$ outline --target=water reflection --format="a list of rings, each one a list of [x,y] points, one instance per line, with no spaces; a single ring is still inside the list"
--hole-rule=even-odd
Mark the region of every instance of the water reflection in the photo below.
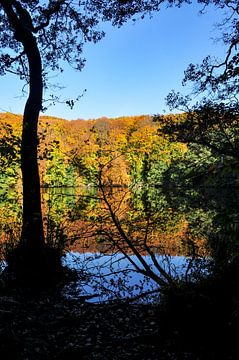
[[[79,281],[73,287],[69,286],[63,290],[65,295],[69,297],[83,298],[90,302],[101,302],[118,299],[134,298],[138,301],[151,301],[159,297],[158,289],[158,285],[151,279],[139,273],[133,268],[131,263],[121,254],[108,255],[97,253],[75,253],[71,252],[66,254],[64,264],[77,271],[79,275]],[[165,270],[175,278],[179,278],[183,277],[188,266],[188,262],[186,258],[181,256],[168,257],[157,255],[157,260]],[[143,257],[156,273],[157,271],[150,257]],[[133,254],[131,257],[139,266],[140,264],[138,260]],[[141,297],[144,292],[147,296]]]
[[[145,244],[151,248],[156,253],[174,255],[188,255],[193,245],[199,255],[204,256],[207,251],[205,246],[206,238],[202,232],[197,232],[191,227],[190,220],[190,211],[186,208],[178,207],[176,202],[172,205],[168,200],[162,189],[156,188],[149,188],[136,186],[129,188],[111,188],[104,190],[107,201],[110,205],[110,209],[107,205],[100,190],[96,188],[68,188],[66,193],[63,192],[57,193],[57,189],[50,190],[51,193],[46,192],[47,206],[50,211],[47,219],[53,219],[55,224],[64,225],[64,230],[68,239],[68,244],[71,250],[82,252],[86,249],[91,252],[104,251],[114,251],[114,246],[112,239],[119,242],[120,240],[119,232],[112,221],[112,213],[116,216],[125,234],[133,240],[135,246],[143,253],[147,252]]]
[[[115,288],[119,290],[118,296],[122,296],[131,289],[135,295],[143,290],[149,290],[157,286],[143,276],[129,268],[134,262],[136,269],[139,265],[139,254],[157,275],[160,266],[168,274],[175,276],[182,276],[186,259],[211,258],[219,267],[233,260],[239,253],[239,213],[238,209],[239,193],[238,189],[200,187],[196,188],[179,188],[151,187],[144,185],[137,185],[129,187],[112,187],[101,189],[94,187],[76,187],[43,189],[42,195],[45,230],[48,241],[55,246],[60,246],[71,252],[66,254],[66,263],[77,268],[85,280],[79,284],[77,291],[82,288],[83,293],[97,293],[96,282],[90,283],[89,272],[94,275],[94,280],[100,284],[102,294],[107,277],[107,291],[115,295]],[[0,193],[0,238],[3,245],[8,241],[13,242],[19,239],[20,225],[21,197],[12,193],[13,188],[8,197],[7,191]],[[123,282],[126,278],[127,272],[127,287]],[[109,288],[109,284],[114,285],[114,290]],[[107,271],[115,276],[104,273]],[[176,275],[174,268],[178,268]],[[159,267],[154,265],[159,262]],[[146,285],[141,286],[142,282]],[[87,272],[85,267],[87,263]]]

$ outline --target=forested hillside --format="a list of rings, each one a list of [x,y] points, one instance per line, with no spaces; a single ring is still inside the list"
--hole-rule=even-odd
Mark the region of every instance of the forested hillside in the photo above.
[[[215,215],[215,204],[211,206],[209,201],[195,208],[195,197],[200,205],[201,189],[195,189],[195,185],[215,186],[235,183],[238,178],[238,166],[235,158],[223,152],[216,152],[200,144],[187,141],[185,124],[186,116],[182,114],[165,116],[158,119],[147,115],[111,119],[103,117],[99,119],[70,121],[46,116],[41,117],[39,129],[39,161],[42,190],[42,200],[45,228],[50,226],[50,232],[59,228],[64,229],[64,235],[74,243],[76,238],[86,239],[85,246],[93,245],[92,238],[96,238],[99,246],[105,246],[105,237],[99,231],[103,223],[107,230],[112,229],[112,220],[98,191],[101,185],[107,189],[107,197],[126,228],[137,237],[142,237],[147,219],[151,219],[150,241],[165,252],[173,254],[186,253],[185,244],[181,240],[191,238],[191,227],[201,221],[202,214],[207,218],[209,228]],[[20,232],[22,195],[20,161],[21,115],[6,113],[0,115],[0,160],[2,171],[0,175],[0,214],[2,238],[17,238]],[[199,244],[204,238],[198,230],[192,242]],[[190,206],[186,206],[184,199],[187,186],[188,201],[192,198]],[[213,138],[213,146],[222,144],[223,137],[220,142]],[[168,187],[176,193],[172,196],[167,192]],[[135,226],[130,230],[132,222]],[[178,133],[173,129],[177,127]],[[216,128],[216,134],[220,131]]]
[[[118,188],[108,193],[109,198],[114,207],[119,206],[123,216],[126,222],[139,222],[134,231],[139,234],[143,225],[142,220],[148,213],[148,207],[151,214],[158,214],[153,222],[164,223],[162,242],[166,244],[164,240],[167,231],[173,239],[169,250],[177,253],[182,251],[178,237],[186,235],[187,223],[183,214],[172,219],[173,213],[160,191],[156,194],[155,186],[161,186],[163,182],[163,177],[172,164],[182,159],[188,147],[184,144],[177,142],[170,142],[165,135],[161,133],[160,122],[155,122],[152,117],[145,115],[132,117],[124,117],[113,119],[104,118],[88,120],[76,120],[70,121],[45,116],[40,118],[39,135],[39,160],[41,184],[44,189],[42,193],[42,202],[45,227],[62,227],[67,235],[68,240],[78,238],[80,229],[81,243],[83,238],[90,239],[91,249],[97,226],[102,223],[106,224],[107,229],[113,227],[108,218],[108,212],[101,201],[97,201],[99,185],[109,188]],[[7,113],[0,115],[0,146],[2,171],[0,175],[0,194],[1,198],[0,207],[1,233],[4,241],[10,237],[17,238],[20,232],[22,195],[20,163],[20,150],[21,116]],[[157,231],[151,236],[158,239],[160,236]],[[97,235],[98,241],[102,244],[102,235]],[[134,194],[123,190],[130,187]]]
[[[168,141],[166,136],[160,133],[160,124],[153,121],[152,117],[144,115],[131,117],[122,117],[114,119],[102,118],[85,121],[81,120],[69,121],[62,119],[45,116],[41,117],[39,131],[39,158],[41,182],[42,186],[70,186],[82,184],[94,184],[100,169],[103,170],[104,182],[109,185],[125,185],[146,180],[152,184],[159,184],[162,173],[170,166],[171,162],[181,157],[186,152],[186,145]],[[18,163],[21,127],[21,116],[8,113],[0,114],[1,135],[1,162],[5,164],[6,173],[2,174],[4,182],[9,182],[12,177],[16,182],[16,174],[20,175]]]

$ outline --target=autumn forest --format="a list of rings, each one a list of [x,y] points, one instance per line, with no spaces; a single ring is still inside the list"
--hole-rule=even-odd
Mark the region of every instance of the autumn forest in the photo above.
[[[39,139],[39,157],[40,175],[45,213],[48,211],[51,202],[51,211],[59,225],[69,212],[69,204],[64,207],[61,201],[49,200],[50,191],[56,193],[55,197],[59,196],[59,189],[74,189],[75,197],[70,203],[79,201],[78,196],[85,192],[94,192],[99,186],[99,180],[105,187],[114,188],[119,200],[124,196],[124,203],[129,201],[128,196],[122,194],[129,188],[139,188],[143,184],[152,187],[161,187],[163,174],[169,168],[171,163],[183,157],[187,149],[186,144],[170,142],[160,131],[160,124],[148,116],[138,116],[113,119],[104,118],[87,121],[82,120],[68,121],[61,119],[46,117],[40,118]],[[21,198],[21,176],[19,160],[19,152],[21,121],[21,117],[13,114],[1,114],[1,162],[5,169],[1,179],[1,192],[3,199],[2,206],[2,221],[5,225],[14,223],[19,217]],[[88,210],[88,217],[94,218],[96,203],[91,198],[91,203],[84,202],[81,206],[81,212],[75,208],[77,215],[72,213],[70,217],[82,217]],[[186,223],[181,219],[181,230],[183,235]],[[69,238],[69,229],[73,228],[72,223],[67,230]],[[6,199],[9,198],[9,203],[6,208]],[[138,202],[138,208],[144,206]],[[174,232],[179,233],[178,226]],[[82,231],[82,223],[78,228]],[[13,207],[12,200],[15,204]],[[5,209],[9,208],[9,212]]]
[[[41,0],[0,0],[0,75],[16,75],[24,84],[21,92],[27,94],[23,114],[0,112],[0,358],[12,360],[98,360],[197,360],[216,359],[231,360],[239,358],[238,334],[239,328],[239,108],[238,90],[239,86],[239,1],[207,0],[190,1],[184,0],[101,1]],[[166,24],[161,27],[163,46],[158,45],[158,33],[142,32],[137,41],[142,46],[156,35],[152,48],[144,53],[157,65],[167,54],[167,67],[174,80],[173,68],[179,65],[178,50],[183,52],[183,65],[186,47],[182,50],[187,35],[190,41],[190,60],[192,56],[191,45],[195,45],[194,52],[201,50],[199,63],[188,63],[182,81],[185,91],[165,90],[167,113],[161,114],[72,120],[42,115],[50,105],[63,104],[72,110],[86,92],[78,88],[64,100],[61,93],[65,84],[53,84],[54,80],[69,67],[77,71],[83,70],[85,63],[84,51],[86,43],[94,44],[102,40],[110,26],[118,29],[128,22],[152,21],[154,14],[187,8],[197,12],[204,20],[193,33],[191,11],[180,24],[185,33],[178,42],[176,13],[166,30]],[[152,85],[158,85],[157,71],[163,80],[165,69],[158,66],[150,81],[145,72],[148,62],[143,70],[136,56],[132,56],[130,73],[138,67],[141,73],[130,82],[136,87],[140,78],[138,97],[143,99],[158,92],[144,89],[144,78]],[[221,48],[218,54],[205,53],[211,50],[197,40],[207,22],[203,17],[206,12],[215,11],[218,21],[213,30],[214,38]],[[126,90],[127,71],[121,65],[130,62],[130,53],[122,51],[123,60],[117,58],[113,61],[118,75],[122,74]],[[121,89],[122,84],[116,82],[109,86],[103,82],[104,87]],[[104,98],[105,107],[111,105],[110,99]],[[3,109],[12,109],[6,100]],[[121,50],[120,40],[113,45]],[[118,96],[116,114],[120,114]],[[100,67],[96,58],[93,67]],[[166,47],[172,52],[169,57]],[[93,87],[98,87],[94,78]],[[104,47],[103,55],[108,54]]]
[[[91,120],[76,120],[72,121],[44,116],[40,118],[38,154],[42,192],[42,204],[44,215],[45,232],[51,241],[57,231],[62,231],[61,239],[63,250],[69,249],[84,251],[114,250],[113,243],[121,236],[110,215],[111,211],[118,216],[127,233],[131,233],[142,253],[146,254],[149,246],[155,248],[158,253],[174,255],[191,255],[192,245],[197,255],[207,255],[218,250],[208,247],[208,235],[215,224],[222,201],[230,201],[226,190],[225,198],[217,200],[217,211],[209,199],[216,201],[214,191],[210,195],[202,193],[201,186],[215,186],[219,181],[221,185],[228,183],[235,184],[237,180],[236,164],[234,157],[228,157],[221,163],[222,156],[199,144],[193,144],[184,139],[178,140],[172,137],[167,129],[170,122],[171,126],[182,126],[185,134],[186,118],[182,115],[168,115],[162,118],[148,116],[126,117],[113,119],[103,118]],[[10,238],[18,239],[21,225],[21,175],[19,158],[21,123],[21,116],[6,113],[0,115],[1,127],[1,165],[5,170],[1,175],[1,233],[3,244]],[[143,242],[147,230],[147,242]],[[126,243],[127,251],[132,252]],[[199,226],[201,221],[205,230]],[[109,239],[110,232],[114,239]]]

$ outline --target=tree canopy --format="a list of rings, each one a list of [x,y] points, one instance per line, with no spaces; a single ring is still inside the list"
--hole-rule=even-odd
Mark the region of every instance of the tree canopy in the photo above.
[[[239,40],[239,22],[238,18],[239,10],[239,1],[197,1],[205,6],[202,11],[209,5],[214,5],[224,10],[224,20],[218,25],[221,35],[218,40],[225,46],[225,56],[221,60],[210,55],[206,56],[201,64],[189,64],[184,74],[183,85],[190,83],[193,85],[192,92],[185,96],[172,90],[168,95],[166,100],[170,110],[177,109],[185,113],[175,122],[175,115],[161,116],[157,118],[164,122],[164,132],[170,135],[172,139],[176,139],[180,141],[196,143],[204,146],[208,148],[214,153],[218,155],[228,156],[238,160],[239,149],[238,126],[239,104],[238,94],[239,76],[239,56],[237,48]]]

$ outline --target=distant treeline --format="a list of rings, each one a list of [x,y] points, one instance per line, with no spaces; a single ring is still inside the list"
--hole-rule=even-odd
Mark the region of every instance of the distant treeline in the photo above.
[[[113,119],[104,117],[92,120],[78,120],[68,121],[63,119],[46,116],[41,117],[39,129],[39,156],[40,174],[42,186],[73,186],[81,184],[97,184],[99,173],[106,185],[126,185],[139,182],[149,182],[153,184],[159,184],[162,175],[169,167],[172,162],[181,158],[188,148],[185,144],[170,141],[160,132],[160,122],[155,122],[151,116],[143,115],[141,116],[121,117]],[[20,175],[20,149],[21,123],[21,115],[16,115],[9,113],[1,113],[0,118],[0,149],[2,170],[1,183],[11,184],[16,182],[16,175]]]

